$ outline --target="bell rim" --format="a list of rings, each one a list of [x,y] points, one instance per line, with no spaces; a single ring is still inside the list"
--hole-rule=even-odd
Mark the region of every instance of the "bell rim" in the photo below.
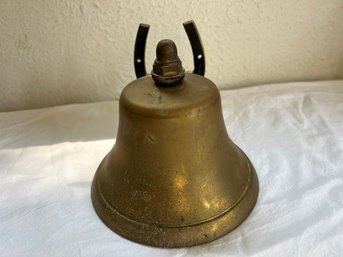
[[[210,218],[203,222],[187,226],[173,227],[161,226],[139,222],[131,219],[120,213],[114,207],[108,207],[108,202],[102,198],[97,185],[97,176],[101,163],[96,173],[92,182],[91,195],[92,203],[97,214],[104,224],[114,232],[122,237],[134,242],[155,247],[173,248],[188,247],[198,245],[210,242],[226,235],[240,225],[251,213],[257,201],[259,189],[258,178],[254,167],[249,159],[242,150],[238,148],[243,154],[249,164],[251,171],[250,181],[246,191],[242,198],[231,208],[225,211],[220,215]]]

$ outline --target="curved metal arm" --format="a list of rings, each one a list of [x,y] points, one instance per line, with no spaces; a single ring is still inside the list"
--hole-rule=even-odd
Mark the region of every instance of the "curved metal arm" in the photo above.
[[[141,23],[139,26],[136,37],[134,52],[134,65],[136,77],[138,78],[142,77],[146,75],[145,59],[145,55],[146,41],[148,34],[150,26],[150,25]]]
[[[183,23],[183,25],[189,39],[192,49],[193,54],[194,68],[193,73],[196,74],[204,76],[205,72],[205,57],[203,48],[201,40],[197,29],[195,24],[193,20]]]
[[[203,48],[201,40],[197,29],[195,24],[193,20],[183,23],[184,28],[189,39],[192,49],[193,54],[194,68],[193,73],[204,76],[205,72],[205,57]],[[146,75],[145,58],[145,54],[146,42],[150,26],[150,25],[141,23],[139,26],[136,37],[134,52],[134,66],[137,79]]]

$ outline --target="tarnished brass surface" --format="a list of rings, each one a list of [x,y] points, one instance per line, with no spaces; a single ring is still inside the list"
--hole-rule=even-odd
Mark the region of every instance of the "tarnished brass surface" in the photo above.
[[[97,214],[108,227],[125,238],[144,244],[162,247],[178,247],[191,246],[211,241],[222,236],[236,228],[250,213],[257,199],[258,191],[258,180],[253,166],[247,157],[230,139],[227,133],[223,119],[219,91],[211,81],[199,75],[186,73],[184,80],[174,87],[157,87],[150,75],[140,78],[125,87],[120,98],[119,126],[115,145],[99,166],[92,184],[92,200]]]

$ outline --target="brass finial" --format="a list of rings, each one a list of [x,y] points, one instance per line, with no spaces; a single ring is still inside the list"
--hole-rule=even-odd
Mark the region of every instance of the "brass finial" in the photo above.
[[[183,79],[185,75],[185,71],[183,67],[182,68],[182,63],[177,53],[177,49],[175,44],[172,40],[164,39],[159,42],[156,49],[156,59],[153,65],[152,77],[158,86],[173,86],[179,84]]]

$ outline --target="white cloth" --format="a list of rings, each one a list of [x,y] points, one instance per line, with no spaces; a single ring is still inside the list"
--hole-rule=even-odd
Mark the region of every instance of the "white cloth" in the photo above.
[[[106,102],[69,105],[42,109],[0,113],[0,256],[45,256],[150,256],[261,256],[265,257],[300,256],[327,256],[334,257],[343,256],[343,81],[326,81],[320,82],[275,84],[221,92],[224,117],[229,134],[235,143],[239,145],[250,158],[256,169],[260,184],[260,191],[257,204],[248,219],[233,232],[211,243],[196,247],[179,249],[163,249],[144,246],[126,240],[111,231],[102,223],[93,210],[90,197],[91,182],[96,169],[102,159],[114,144],[117,127],[118,102]]]

